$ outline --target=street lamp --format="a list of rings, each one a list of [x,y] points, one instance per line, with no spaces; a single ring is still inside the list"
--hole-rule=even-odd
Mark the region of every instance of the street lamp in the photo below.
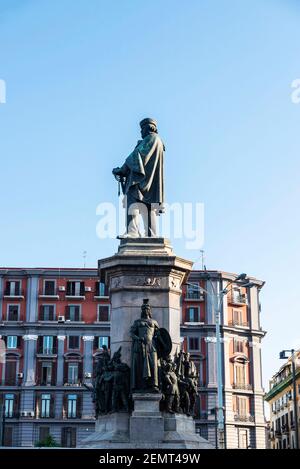
[[[247,274],[242,273],[235,278],[229,281],[225,287],[221,291],[217,292],[215,286],[212,281],[210,274],[206,271],[206,275],[202,277],[204,280],[209,281],[212,289],[212,293],[208,291],[199,285],[187,282],[186,284],[198,289],[203,292],[204,292],[212,298],[212,304],[215,320],[216,347],[217,363],[217,404],[216,408],[218,428],[218,443],[217,448],[223,449],[225,446],[224,412],[225,408],[223,402],[223,385],[222,360],[221,341],[220,322],[221,312],[223,308],[223,299],[229,292],[229,288],[233,283],[237,283],[241,286],[249,288],[253,287],[255,284],[247,281]]]
[[[288,356],[286,356],[286,352],[291,353],[292,361],[292,375],[293,391],[294,409],[295,429],[296,445],[296,449],[299,449],[299,440],[298,419],[297,401],[296,396],[296,378],[295,357],[295,351],[296,350],[293,349],[289,350],[284,350],[280,352],[279,357],[281,359],[288,359]]]

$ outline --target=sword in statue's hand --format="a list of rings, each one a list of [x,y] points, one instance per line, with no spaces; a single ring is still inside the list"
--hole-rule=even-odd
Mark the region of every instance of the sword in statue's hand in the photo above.
[[[120,196],[121,192],[120,188],[121,189],[122,187],[122,192],[124,195],[125,191],[125,181],[126,181],[124,176],[122,175],[119,167],[112,169],[112,172],[115,178],[118,182],[118,196]]]

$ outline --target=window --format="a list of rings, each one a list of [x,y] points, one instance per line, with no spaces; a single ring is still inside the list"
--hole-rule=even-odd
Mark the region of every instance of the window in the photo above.
[[[9,427],[5,425],[4,436],[4,446],[11,447],[13,446],[13,427]]]
[[[248,430],[247,429],[243,429],[239,428],[238,431],[238,448],[241,449],[247,449],[248,447],[248,441],[249,439],[248,434]]]
[[[78,281],[70,281],[68,282],[67,283],[67,295],[70,296],[84,296],[85,292],[84,287],[84,282]]]
[[[71,384],[77,384],[78,382],[78,363],[69,363],[68,366],[68,383]]]
[[[61,440],[61,445],[62,447],[66,447],[75,448],[76,446],[76,428],[72,427],[64,427],[63,429],[62,427]]]
[[[21,292],[21,282],[19,281],[7,281],[6,285],[5,294],[7,296],[20,296]]]
[[[52,321],[56,318],[55,317],[54,311],[55,309],[54,305],[42,305],[41,308],[41,315],[40,317],[42,321]]]
[[[187,322],[199,322],[199,308],[197,307],[190,307],[188,309],[187,307],[187,312],[186,319],[187,317]]]
[[[199,338],[197,337],[189,337],[189,350],[199,350]]]
[[[41,384],[44,385],[51,385],[52,381],[52,362],[45,362],[47,363],[42,363],[41,380]]]
[[[68,403],[67,414],[68,418],[76,418],[77,414],[77,395],[75,394],[71,394],[69,395],[68,396]]]
[[[236,411],[239,416],[247,416],[248,412],[247,411],[247,398],[237,396],[236,399]]]
[[[239,339],[234,339],[234,353],[244,353],[244,341]]]
[[[43,354],[52,354],[53,352],[53,336],[44,336],[43,339]]]
[[[5,394],[5,418],[10,418],[14,417],[14,401],[15,397],[14,394]]]
[[[17,336],[7,336],[7,349],[16,349],[17,347]]]
[[[56,292],[55,289],[56,284],[55,280],[45,280],[44,283],[44,292],[43,290],[44,295],[49,296],[54,296]]]
[[[244,387],[246,383],[245,372],[245,365],[243,364],[236,364],[235,367],[235,384],[239,387],[243,388]]]
[[[242,325],[243,323],[243,312],[240,310],[234,310],[233,313],[233,325]]]
[[[67,307],[66,314],[66,319],[72,321],[80,321],[80,306],[78,305],[70,305]]]
[[[104,282],[96,282],[96,295],[94,296],[101,296],[99,297],[107,296],[106,286]]]
[[[16,375],[17,363],[14,359],[14,361],[6,361],[5,368],[5,384],[8,385],[16,385]]]
[[[101,321],[106,322],[110,320],[109,315],[109,305],[99,305],[98,308],[98,321]]]
[[[109,337],[107,336],[101,336],[99,337],[98,338],[98,348],[101,349],[102,349],[104,345],[105,346],[108,348],[109,348]]]
[[[50,427],[39,427],[39,441],[44,441],[50,434]]]
[[[68,348],[71,349],[79,349],[80,347],[80,337],[78,336],[69,336],[68,339]]]
[[[201,294],[201,290],[199,285],[197,284],[193,285],[189,285],[188,283],[186,293],[186,299],[200,299]]]
[[[50,417],[50,413],[51,395],[49,394],[42,394],[41,399],[41,412],[40,416],[43,418],[48,418]]]
[[[19,305],[8,305],[7,318],[8,321],[18,321],[19,319]]]

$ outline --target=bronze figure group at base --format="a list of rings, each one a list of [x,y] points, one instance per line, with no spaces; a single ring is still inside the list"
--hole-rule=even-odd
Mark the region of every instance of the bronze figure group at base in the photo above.
[[[145,393],[160,392],[163,396],[160,405],[162,411],[173,413],[184,413],[188,415],[193,415],[197,393],[197,381],[198,377],[196,367],[189,354],[182,351],[173,358],[171,357],[172,343],[168,330],[159,327],[158,323],[153,319],[148,299],[144,299],[141,309],[141,318],[134,321],[130,331],[130,335],[132,339],[132,350],[131,371],[128,365],[121,362],[121,346],[112,358],[105,346],[98,362],[93,388],[93,400],[95,404],[96,416],[113,412],[128,412],[131,408],[131,397],[133,393]]]

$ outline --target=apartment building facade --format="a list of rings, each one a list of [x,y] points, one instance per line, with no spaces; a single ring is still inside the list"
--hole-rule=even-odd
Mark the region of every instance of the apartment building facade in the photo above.
[[[5,446],[31,447],[50,434],[63,447],[75,447],[81,439],[94,430],[94,411],[90,392],[83,386],[84,378],[93,375],[103,345],[110,346],[110,304],[108,287],[99,281],[97,269],[26,269],[9,268],[0,270],[0,332],[3,352],[0,367],[0,386]],[[252,288],[244,288],[234,284],[224,299],[221,314],[222,358],[222,373],[225,415],[225,442],[227,448],[265,447],[265,426],[261,372],[261,341],[264,335],[260,322],[259,292],[264,282],[251,278]],[[199,371],[199,397],[196,408],[196,427],[202,436],[214,444],[216,440],[216,426],[215,411],[217,399],[217,389],[214,293],[224,288],[235,275],[217,271],[210,271],[210,281],[205,280],[207,273],[202,271],[193,271],[183,288],[181,332],[183,348],[189,352]]]
[[[269,384],[269,390],[265,397],[270,407],[270,428],[269,437],[271,449],[292,449],[296,448],[296,425],[298,425],[298,434],[300,434],[300,349],[295,354],[296,380],[296,396],[294,396],[293,388],[292,369],[292,359],[290,357],[272,378]],[[296,422],[295,413],[294,398],[296,402],[298,417]],[[300,439],[297,446],[300,447]]]

